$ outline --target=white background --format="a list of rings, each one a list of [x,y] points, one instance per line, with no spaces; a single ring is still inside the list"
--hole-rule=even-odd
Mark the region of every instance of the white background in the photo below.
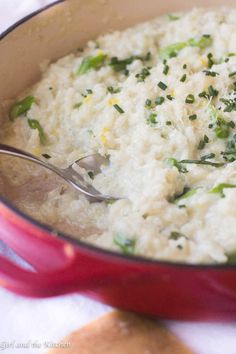
[[[15,349],[9,349],[3,350],[4,353],[13,354],[42,353],[45,341],[53,342],[66,335],[71,331],[76,329],[94,319],[98,316],[110,310],[110,308],[77,295],[61,297],[43,300],[31,300],[19,297],[0,289],[0,351],[5,342],[11,343],[15,340]],[[196,354],[236,354],[236,322],[233,324],[211,324],[168,321],[164,323],[188,345],[193,349]],[[43,6],[51,2],[50,0],[0,0],[0,33],[4,30],[18,19],[35,10],[39,7]],[[37,342],[41,349],[16,349],[17,343],[23,343],[31,345],[33,342]],[[0,252],[8,255],[8,251],[0,243]]]

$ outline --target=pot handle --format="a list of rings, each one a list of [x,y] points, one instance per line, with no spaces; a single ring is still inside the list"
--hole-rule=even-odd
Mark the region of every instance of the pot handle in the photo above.
[[[104,274],[97,274],[81,272],[77,272],[73,262],[70,263],[66,269],[56,271],[44,272],[36,272],[27,270],[22,268],[11,261],[0,255],[0,286],[1,286],[15,293],[26,296],[33,297],[47,297],[71,293],[76,291],[81,292],[87,290],[91,290],[106,283],[109,283],[109,275],[107,278]],[[114,275],[113,273],[112,279],[114,279]],[[117,275],[115,275],[116,279],[117,281]]]

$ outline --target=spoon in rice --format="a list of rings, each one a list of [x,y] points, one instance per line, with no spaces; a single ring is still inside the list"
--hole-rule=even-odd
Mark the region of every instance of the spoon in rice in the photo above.
[[[0,153],[5,154],[27,160],[33,162],[46,168],[55,173],[62,178],[69,184],[77,190],[82,193],[93,201],[100,201],[111,202],[115,201],[119,199],[114,197],[102,194],[92,186],[92,184],[88,183],[80,173],[79,173],[72,167],[76,165],[95,175],[101,172],[101,166],[108,165],[109,161],[108,159],[97,153],[97,154],[90,155],[79,159],[74,162],[65,169],[59,168],[49,163],[44,161],[33,155],[20,149],[10,146],[4,144],[0,144]]]

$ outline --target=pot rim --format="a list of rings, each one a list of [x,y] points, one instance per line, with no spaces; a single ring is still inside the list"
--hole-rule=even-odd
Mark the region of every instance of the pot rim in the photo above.
[[[114,258],[120,261],[125,261],[137,263],[142,263],[146,265],[155,266],[160,266],[175,267],[183,269],[205,270],[216,270],[220,271],[232,269],[232,270],[236,270],[236,265],[230,264],[190,264],[182,262],[174,262],[162,260],[151,258],[147,258],[143,256],[130,256],[117,252],[99,247],[82,241],[73,237],[68,234],[61,232],[50,226],[38,221],[22,212],[4,197],[0,196],[0,204],[2,204],[13,213],[17,215],[20,218],[34,226],[34,227],[43,231],[47,233],[54,234],[61,239],[85,250],[92,251],[93,253],[97,253],[101,256],[109,256]],[[57,0],[35,11],[24,17],[9,27],[0,34],[0,40],[2,40],[13,31],[26,22],[41,13],[53,7],[65,2],[67,0]]]

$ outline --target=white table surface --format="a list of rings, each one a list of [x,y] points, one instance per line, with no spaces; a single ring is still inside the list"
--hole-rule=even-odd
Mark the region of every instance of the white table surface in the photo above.
[[[32,300],[20,297],[10,293],[3,289],[0,289],[0,350],[9,354],[32,354],[41,353],[45,348],[45,342],[55,342],[67,334],[110,310],[109,306],[105,306],[78,295],[67,296],[40,300]],[[236,354],[236,322],[232,324],[213,324],[170,321],[165,321],[164,324],[188,345],[197,354]],[[40,7],[52,2],[52,0],[0,0],[0,33],[19,19]],[[0,242],[0,253],[9,256],[9,252]],[[18,348],[21,344],[27,346],[22,349]],[[7,344],[10,348],[4,349]],[[32,348],[35,343],[37,348]]]

